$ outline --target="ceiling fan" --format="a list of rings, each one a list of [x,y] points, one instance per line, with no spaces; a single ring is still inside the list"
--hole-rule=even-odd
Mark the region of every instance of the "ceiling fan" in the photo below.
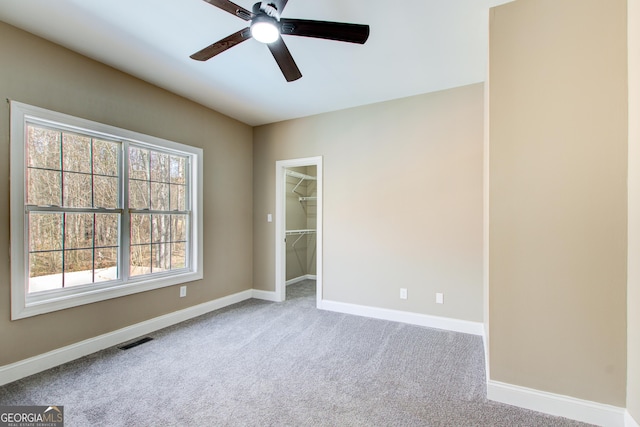
[[[369,26],[357,24],[335,22],[282,18],[281,14],[289,0],[278,0],[262,1],[254,4],[252,12],[228,0],[203,0],[208,3],[234,15],[246,21],[250,21],[250,26],[236,32],[191,55],[192,59],[205,61],[251,38],[266,44],[288,82],[294,81],[303,77],[286,45],[282,39],[281,35],[292,35],[318,38],[355,43],[364,44],[369,37]]]

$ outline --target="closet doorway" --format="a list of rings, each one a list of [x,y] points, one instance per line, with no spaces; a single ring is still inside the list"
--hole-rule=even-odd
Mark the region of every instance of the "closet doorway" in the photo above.
[[[309,278],[316,278],[316,306],[320,307],[322,295],[322,156],[306,158],[276,161],[276,168],[276,258],[275,292],[277,301],[286,300],[286,284]]]

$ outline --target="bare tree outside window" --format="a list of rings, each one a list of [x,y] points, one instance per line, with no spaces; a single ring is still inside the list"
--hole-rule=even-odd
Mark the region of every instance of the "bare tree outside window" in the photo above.
[[[187,268],[188,207],[186,178],[188,158],[129,144],[126,154],[129,177],[123,176],[122,159],[122,142],[46,127],[28,122],[26,136],[26,194],[28,238],[28,292],[32,293],[119,279],[122,220],[129,220],[129,276],[138,276]],[[123,198],[119,190],[121,181],[125,183],[127,198]],[[128,200],[128,207],[122,206],[122,200]]]
[[[29,293],[116,279],[118,267],[119,229],[121,213],[93,213],[94,208],[119,208],[118,173],[118,156],[120,142],[104,141],[84,135],[27,124],[27,195],[29,244]]]
[[[185,178],[187,161],[185,157],[177,156],[162,152],[134,147],[130,147],[128,156],[130,176],[129,183],[129,205],[131,216],[130,276],[134,276],[186,268],[186,241],[188,222],[186,211],[186,182]]]

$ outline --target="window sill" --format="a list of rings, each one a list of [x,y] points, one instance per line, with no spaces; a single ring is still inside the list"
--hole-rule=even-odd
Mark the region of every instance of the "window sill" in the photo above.
[[[66,294],[54,293],[48,295],[42,295],[34,297],[27,297],[25,301],[14,301],[11,320],[16,320],[60,310],[143,292],[203,279],[203,275],[199,272],[186,272],[182,274],[174,274],[160,278],[156,277],[149,277],[138,280],[102,288],[83,287],[83,289],[74,290]]]

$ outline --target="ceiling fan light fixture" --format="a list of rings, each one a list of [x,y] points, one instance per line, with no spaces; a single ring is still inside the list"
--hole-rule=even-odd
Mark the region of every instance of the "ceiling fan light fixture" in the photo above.
[[[253,38],[260,42],[265,44],[272,43],[276,41],[280,35],[279,31],[276,25],[270,20],[255,20],[251,25],[251,34]]]

